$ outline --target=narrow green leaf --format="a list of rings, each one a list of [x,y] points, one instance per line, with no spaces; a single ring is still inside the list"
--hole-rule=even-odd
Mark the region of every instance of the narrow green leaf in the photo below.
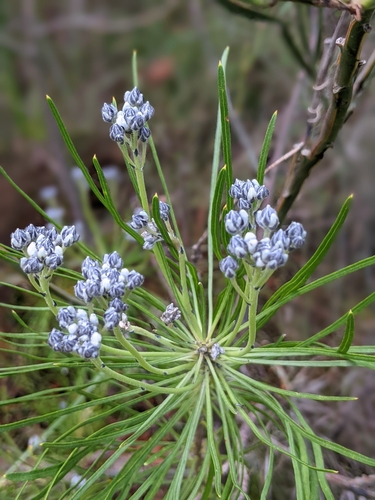
[[[212,490],[212,481],[214,477],[214,473],[215,473],[213,464],[211,463],[208,476],[207,475],[206,485],[202,494],[201,499],[202,500],[208,500],[211,498]],[[229,498],[227,495],[225,498]]]
[[[331,246],[343,224],[349,212],[353,197],[351,195],[344,203],[334,223],[325,237],[314,254],[309,260],[296,274],[292,279],[277,290],[266,303],[261,311],[264,311],[284,296],[289,294],[303,285],[315,270],[325,256]]]
[[[10,473],[3,476],[8,480],[17,482],[18,481],[31,481],[37,479],[53,476],[57,473],[60,468],[60,465],[56,465],[48,467],[33,470],[26,472],[18,472]]]
[[[353,341],[354,335],[354,316],[352,311],[351,310],[348,312],[346,326],[344,336],[338,349],[339,353],[343,354],[347,353]]]
[[[271,118],[267,128],[262,147],[261,151],[258,165],[257,178],[258,182],[262,185],[264,181],[264,177],[269,151],[274,130],[276,122],[277,116],[277,111],[275,111]]]
[[[226,90],[226,82],[224,70],[221,61],[218,66],[218,87],[220,111],[220,115],[222,134],[222,145],[224,161],[227,167],[226,172],[227,173],[226,180],[227,187],[226,202],[229,210],[233,209],[233,200],[229,195],[229,188],[233,181],[232,164],[231,139],[230,124],[229,113]]]
[[[217,180],[213,196],[211,212],[211,218],[209,226],[211,228],[211,232],[212,244],[213,250],[218,260],[221,260],[223,257],[221,250],[220,240],[221,242],[220,233],[220,225],[224,222],[221,219],[221,208],[223,191],[227,174],[227,168],[225,165],[220,171]]]
[[[90,187],[98,199],[105,205],[105,201],[103,196],[95,184],[88,171],[84,163],[80,157],[75,147],[56,107],[52,99],[48,96],[46,96],[48,104],[52,112],[64,141],[75,162],[82,172],[84,176]]]
[[[184,426],[182,433],[184,441],[186,438],[184,450],[173,478],[170,489],[169,488],[167,499],[174,500],[180,498],[180,492],[190,451],[193,445],[196,432],[204,403],[205,395],[205,386],[209,384],[206,378],[206,382],[202,383],[200,392],[196,400],[194,409],[192,411],[189,419]]]
[[[190,494],[187,500],[195,500],[203,482],[205,477],[207,477],[206,483],[206,487],[212,484],[212,477],[209,475],[211,470],[213,474],[213,468],[212,463],[210,459],[211,458],[209,453],[205,453],[203,461],[200,467],[198,476],[197,476],[195,481],[195,485]],[[152,498],[144,500],[154,500]],[[211,463],[211,469],[209,468]]]
[[[272,305],[267,309],[258,314],[257,319],[257,328],[259,328],[267,322],[281,306],[287,303],[295,298],[340,278],[364,268],[375,264],[375,256],[362,260],[316,280],[300,288],[296,291],[287,296],[284,295],[277,303]],[[354,307],[353,312],[354,314]]]
[[[216,189],[220,160],[221,140],[222,135],[221,124],[220,103],[218,103],[218,107],[217,116],[215,136],[211,175],[209,204],[208,219],[207,225],[208,227],[207,241],[208,251],[208,281],[207,285],[208,295],[208,330],[211,329],[213,318],[213,309],[214,293],[213,289],[214,259],[214,254],[217,255],[213,248],[213,234],[212,224],[218,223],[218,219],[216,218],[220,213],[220,206],[216,216],[213,216],[213,211],[214,207],[213,202],[214,196]],[[228,46],[224,51],[221,58],[223,67],[225,71],[229,50]],[[218,236],[219,232],[217,229],[216,233]]]
[[[327,500],[334,500],[334,498],[328,483],[325,473],[318,471],[316,472],[319,484],[324,495]],[[324,461],[322,451],[320,446],[315,443],[311,443],[317,467],[324,470]],[[312,433],[313,433],[312,429],[309,426],[296,405],[290,400],[288,400],[303,428]]]
[[[93,160],[93,164],[97,173],[100,185],[103,193],[104,199],[104,205],[115,221],[120,227],[132,237],[140,244],[143,245],[143,240],[141,236],[132,228],[122,220],[122,218],[114,205],[107,182],[99,162],[97,159],[96,155],[94,155]]]
[[[133,85],[136,87],[138,87],[139,83],[138,84],[138,79],[137,60],[137,51],[135,50],[133,51],[132,60],[132,71]]]
[[[273,472],[274,460],[274,451],[271,447],[268,451],[267,466],[267,471],[265,480],[263,488],[261,494],[260,500],[267,500],[268,496],[268,493],[272,483]]]
[[[299,456],[299,451],[295,444],[293,432],[291,427],[288,422],[284,422],[285,427],[287,431],[287,437],[290,451],[292,455],[291,459],[293,468],[295,484],[296,488],[296,500],[305,500],[305,498],[309,498],[308,495],[304,496],[305,486],[308,487],[308,482],[306,485],[304,484],[303,469],[305,469],[308,471],[307,467],[303,467],[293,456]]]
[[[214,424],[212,407],[211,400],[210,385],[208,379],[206,375],[206,413],[207,433],[208,447],[209,451],[212,461],[214,472],[214,479],[215,489],[219,499],[221,495],[221,465],[220,456],[218,452],[214,431]]]
[[[335,331],[345,323],[348,316],[345,314],[326,328],[299,344],[300,347],[306,347],[322,339],[331,333]],[[351,311],[353,315],[357,314],[367,307],[373,302],[375,301],[375,292],[374,292],[364,299],[354,307],[353,307]]]

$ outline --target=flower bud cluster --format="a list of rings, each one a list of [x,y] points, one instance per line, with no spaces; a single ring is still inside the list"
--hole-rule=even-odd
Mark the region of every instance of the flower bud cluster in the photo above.
[[[23,251],[26,257],[21,258],[20,263],[21,269],[28,274],[37,274],[46,269],[53,271],[62,265],[63,261],[63,254],[66,248],[79,240],[79,235],[76,230],[76,226],[64,226],[60,233],[53,227],[48,229],[44,226],[35,226],[31,224],[24,229],[17,229],[11,235],[11,244],[12,248]]]
[[[215,361],[221,354],[225,354],[225,349],[221,347],[218,343],[214,343],[211,348],[210,351],[210,355],[211,359]]]
[[[84,359],[97,358],[100,350],[102,337],[98,331],[99,321],[97,316],[93,313],[88,315],[86,311],[82,309],[77,309],[72,306],[64,308],[60,308],[56,318],[61,329],[66,331],[66,333],[60,330],[53,328],[49,335],[48,344],[53,350],[64,353],[68,353],[72,352],[76,353]]]
[[[160,318],[166,325],[169,325],[178,320],[181,318],[181,312],[179,308],[173,305],[175,304],[172,303],[167,306],[165,311],[162,314]]]
[[[162,235],[160,233],[153,219],[150,221],[148,214],[143,210],[137,210],[133,215],[130,224],[132,228],[139,231],[144,240],[143,249],[147,250],[151,250],[157,242],[163,241]],[[160,201],[159,204],[160,217],[166,223],[169,219],[170,206],[167,203]]]
[[[143,95],[136,86],[130,91],[126,91],[124,95],[124,105],[120,111],[114,103],[109,104],[105,102],[102,108],[102,117],[104,121],[112,124],[110,128],[110,138],[120,144],[124,144],[125,140],[125,134],[131,134],[136,133],[138,138],[145,143],[150,136],[150,130],[146,126],[147,122],[151,119],[154,113],[154,109],[148,101],[144,103]]]
[[[124,314],[128,307],[122,299],[126,292],[130,292],[143,284],[144,278],[142,275],[134,270],[129,271],[127,268],[123,268],[123,262],[117,251],[104,255],[102,264],[88,257],[83,261],[81,269],[83,276],[86,280],[81,280],[76,283],[74,290],[76,297],[87,303],[91,302],[95,298],[105,298],[108,302],[108,307],[104,313],[104,320],[105,326],[109,331],[119,325],[120,321],[128,321]]]
[[[276,230],[279,224],[279,220],[276,212],[269,204],[262,209],[259,208],[263,200],[268,196],[269,192],[265,186],[261,186],[256,180],[241,181],[237,179],[229,191],[230,196],[236,199],[238,210],[232,210],[224,217],[225,229],[232,236],[227,247],[229,255],[220,262],[220,269],[227,278],[231,279],[235,277],[239,264],[239,259],[244,259],[248,264],[261,269],[274,270],[282,266],[287,262],[289,252],[303,245],[306,237],[306,232],[300,223],[292,222],[286,230],[280,229]],[[258,228],[263,229],[263,238],[258,240],[256,233]]]

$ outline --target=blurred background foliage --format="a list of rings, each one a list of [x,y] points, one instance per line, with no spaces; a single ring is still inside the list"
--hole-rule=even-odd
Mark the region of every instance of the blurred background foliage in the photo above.
[[[46,93],[52,97],[79,152],[90,169],[94,152],[102,165],[117,165],[121,172],[118,190],[122,212],[129,217],[137,204],[118,148],[108,137],[108,126],[101,121],[101,105],[113,96],[121,103],[124,91],[132,87],[131,58],[133,50],[137,50],[141,90],[156,110],[151,128],[169,186],[183,239],[188,247],[194,245],[205,230],[217,104],[216,66],[224,48],[230,46],[227,80],[232,105],[231,118],[235,175],[240,178],[252,178],[268,121],[275,110],[279,111],[269,163],[275,161],[302,139],[306,128],[307,111],[313,92],[313,80],[299,64],[285,41],[279,24],[250,20],[230,12],[219,2],[212,0],[112,0],[108,2],[101,0],[14,0],[0,2],[0,163],[25,192],[43,205],[40,189],[53,184],[58,188],[58,201],[65,208],[67,224],[82,219],[82,210],[70,172],[73,166],[45,101]],[[317,247],[347,196],[354,192],[354,203],[349,219],[319,272],[322,275],[375,253],[374,159],[375,87],[370,85],[359,99],[354,113],[340,134],[338,140],[306,182],[288,217],[302,222],[308,232],[308,243],[270,283],[274,289],[303,264]],[[306,338],[333,321],[374,289],[374,271],[367,269],[298,300],[279,313],[275,330],[262,333],[265,342],[284,332],[291,338]],[[315,71],[324,40],[333,33],[339,13],[286,3],[262,11],[283,21],[305,58]],[[375,421],[375,396],[369,397],[368,390],[375,382],[373,373],[337,370],[324,375],[305,370],[299,378],[305,392],[313,389],[316,382],[334,394],[365,396],[361,408],[367,434]],[[357,432],[359,413],[347,411],[354,406],[347,402],[340,416],[340,405],[322,415],[318,423],[321,432],[374,458],[374,448]],[[0,242],[9,244],[9,235],[15,228],[45,221],[0,177]],[[357,319],[355,343],[373,344],[375,324],[372,310],[367,310]],[[275,201],[287,170],[288,161],[275,168],[270,180]],[[151,160],[145,173],[149,194],[162,191]],[[28,286],[17,269],[1,265],[2,280]],[[7,332],[12,328],[12,315],[1,309],[0,329]],[[109,223],[100,205],[93,197],[91,202],[97,218],[104,227]],[[363,58],[367,58],[374,48],[374,35],[370,35],[365,43]],[[21,300],[2,287],[0,301]],[[198,259],[198,265],[204,277],[205,261]]]

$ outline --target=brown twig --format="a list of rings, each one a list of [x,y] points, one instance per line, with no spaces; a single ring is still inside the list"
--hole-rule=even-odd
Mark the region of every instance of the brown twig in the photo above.
[[[360,63],[360,55],[365,36],[371,29],[370,23],[374,10],[363,12],[361,21],[353,20],[350,24],[345,39],[339,39],[340,53],[336,64],[337,66],[331,90],[330,104],[323,121],[319,136],[314,145],[309,149],[305,149],[295,155],[289,169],[287,177],[280,197],[277,206],[280,221],[284,219],[289,209],[297,197],[304,182],[309,175],[311,170],[323,157],[327,149],[332,146],[339,132],[346,120],[347,114],[353,95],[353,87]]]

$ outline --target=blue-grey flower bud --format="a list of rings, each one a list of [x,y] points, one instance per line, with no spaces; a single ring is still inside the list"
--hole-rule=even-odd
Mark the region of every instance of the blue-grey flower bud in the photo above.
[[[48,340],[48,344],[53,350],[58,351],[60,350],[60,345],[64,337],[64,333],[60,331],[55,328],[53,328],[49,335]]]
[[[89,279],[100,279],[101,273],[100,265],[98,261],[96,261],[89,257],[86,257],[82,263],[81,267],[81,271],[84,278]]]
[[[178,320],[181,318],[181,312],[178,307],[175,307],[173,303],[172,303],[167,306],[165,311],[163,313],[160,318],[166,325],[169,325]]]
[[[135,87],[130,91],[126,91],[124,95],[124,101],[129,103],[132,106],[141,106],[143,103],[143,95],[137,87]]]
[[[38,232],[38,228],[32,224],[29,224],[24,230],[29,236],[30,237],[30,241],[36,240],[37,237],[39,233]]]
[[[143,104],[140,108],[140,111],[144,117],[145,121],[146,122],[147,122],[151,119],[154,114],[155,110],[154,109],[150,104],[148,100],[147,102]]]
[[[170,206],[166,203],[162,201],[159,201],[159,206],[160,216],[162,220],[167,221],[169,217],[170,210]]]
[[[242,196],[247,199],[250,203],[253,203],[257,198],[257,194],[260,186],[257,180],[255,179],[251,180],[247,179],[244,183],[242,187]]]
[[[124,144],[124,139],[125,129],[121,126],[115,123],[110,128],[109,137],[114,141],[120,144]]]
[[[151,234],[146,231],[145,231],[140,235],[142,236],[144,240],[143,249],[147,250],[151,250],[157,242],[163,241],[163,239],[161,235],[157,236]]]
[[[290,240],[290,250],[296,249],[302,247],[305,241],[306,237],[306,232],[303,227],[302,224],[296,222],[292,222],[288,227],[285,232],[289,238]]]
[[[109,254],[105,254],[103,258],[103,264],[109,264],[110,267],[114,269],[121,269],[123,265],[123,263],[122,259],[118,253],[119,252],[115,251]]]
[[[74,292],[76,297],[81,300],[87,303],[88,302],[91,300],[88,295],[86,289],[86,285],[85,281],[80,280],[82,281],[77,281],[76,285],[74,287]]]
[[[123,116],[124,124],[122,123],[118,123],[123,126],[126,125],[126,128],[131,129],[131,125],[138,111],[137,108],[129,106],[124,106],[123,111]]]
[[[101,111],[102,117],[102,119],[106,122],[111,123],[115,121],[117,113],[117,108],[112,104],[104,103],[104,104]]]
[[[21,258],[20,262],[20,266],[23,271],[27,274],[35,274],[39,273],[43,270],[44,266],[43,262],[42,262],[36,257],[31,257],[29,258]]]
[[[76,311],[74,307],[73,306],[69,306],[65,308],[60,308],[57,314],[56,318],[61,328],[67,328],[75,321],[76,317]]]
[[[112,298],[119,298],[123,296],[125,291],[125,284],[122,282],[112,282],[111,285],[107,291],[107,294]]]
[[[270,238],[266,237],[259,241],[253,254],[253,257],[256,267],[264,268],[267,262],[268,262],[268,258],[272,248],[270,242]]]
[[[89,338],[94,331],[96,331],[96,325],[94,325],[89,321],[83,321],[83,320],[79,322],[78,328],[76,333],[79,338],[84,337],[84,336]]]
[[[247,211],[251,209],[252,205],[253,204],[246,199],[244,198],[239,198],[238,201],[238,208],[241,209],[245,210]]]
[[[266,260],[266,268],[273,270],[274,270],[282,266],[286,263],[288,259],[288,255],[286,253],[285,254],[283,249],[279,248],[275,248],[270,251],[270,252]]]
[[[104,292],[104,288],[101,283],[100,281],[97,281],[90,279],[85,282],[85,291],[90,302],[94,297],[99,297],[103,296]]]
[[[247,245],[243,238],[238,235],[236,235],[231,238],[227,247],[227,249],[228,253],[240,259],[245,257],[248,253]]]
[[[36,226],[35,228],[37,232],[37,236],[43,235],[45,236],[47,234],[48,230],[45,226]]]
[[[57,230],[55,227],[51,227],[53,228],[48,229],[45,236],[53,245],[60,244],[62,239]]]
[[[55,246],[54,244],[47,236],[39,235],[36,241],[36,255],[41,261],[44,260],[47,255],[52,255],[50,254],[55,253]]]
[[[229,194],[232,198],[237,199],[239,200],[243,195],[242,189],[244,184],[244,181],[237,179],[236,179],[234,183],[235,184],[232,184],[229,190]]]
[[[256,198],[258,201],[262,201],[263,200],[269,196],[269,192],[268,188],[264,185],[262,185],[257,189]]]
[[[138,133],[138,137],[141,141],[142,142],[147,142],[151,134],[151,132],[149,128],[143,126],[139,131]]]
[[[211,359],[215,361],[220,355],[225,353],[225,349],[221,347],[218,343],[214,343],[216,344],[213,344],[210,350],[210,355]]]
[[[271,240],[271,246],[274,248],[280,248],[285,251],[285,250],[289,250],[290,244],[290,239],[285,231],[281,229],[279,229],[272,235]]]
[[[45,263],[46,267],[50,268],[51,270],[55,270],[62,265],[63,261],[63,257],[62,256],[55,253],[53,253],[45,257]]]
[[[68,247],[75,243],[79,240],[80,236],[77,232],[76,228],[73,224],[72,226],[64,226],[61,231],[61,234],[62,244],[64,247]]]
[[[145,123],[144,117],[141,112],[137,112],[132,119],[129,124],[131,129],[135,131],[137,131],[144,127]]]
[[[249,224],[249,216],[245,210],[236,211],[232,210],[225,215],[225,228],[228,233],[232,235],[236,234],[241,233],[248,228]]]
[[[130,226],[134,229],[137,230],[146,227],[149,220],[148,214],[143,210],[142,210],[137,213],[133,214],[132,218],[132,222],[130,222]]]
[[[77,341],[77,337],[74,335],[64,335],[60,345],[60,351],[63,352],[72,352],[76,350],[78,346]]]
[[[108,330],[112,330],[117,326],[118,326],[120,319],[120,314],[116,312],[114,308],[113,307],[109,307],[105,312],[103,316],[105,327]]]
[[[264,229],[274,230],[279,225],[279,221],[276,210],[269,205],[268,204],[265,208],[256,212],[256,221],[259,226]]]
[[[226,277],[230,279],[234,278],[236,274],[236,272],[239,266],[238,262],[232,257],[228,256],[221,260],[219,264],[220,269],[225,276]]]
[[[257,244],[258,246],[258,241],[256,236],[255,233],[251,232],[247,232],[244,236],[244,240],[247,246],[247,248],[248,252],[252,255],[256,250]]]
[[[129,290],[133,290],[134,288],[139,287],[143,284],[144,280],[144,276],[134,270],[133,270],[131,271],[130,271],[127,277],[127,281],[126,286]]]
[[[18,228],[12,233],[11,234],[11,247],[16,250],[21,250],[26,246],[29,244],[32,239],[28,233],[24,230]]]
[[[86,359],[93,359],[98,357],[99,353],[99,349],[98,347],[93,345],[90,343],[88,343],[86,347],[85,345],[80,352],[79,351],[80,356]]]
[[[110,308],[112,307],[115,311],[119,313],[124,312],[128,309],[129,306],[123,302],[120,298],[114,298],[108,304]]]

